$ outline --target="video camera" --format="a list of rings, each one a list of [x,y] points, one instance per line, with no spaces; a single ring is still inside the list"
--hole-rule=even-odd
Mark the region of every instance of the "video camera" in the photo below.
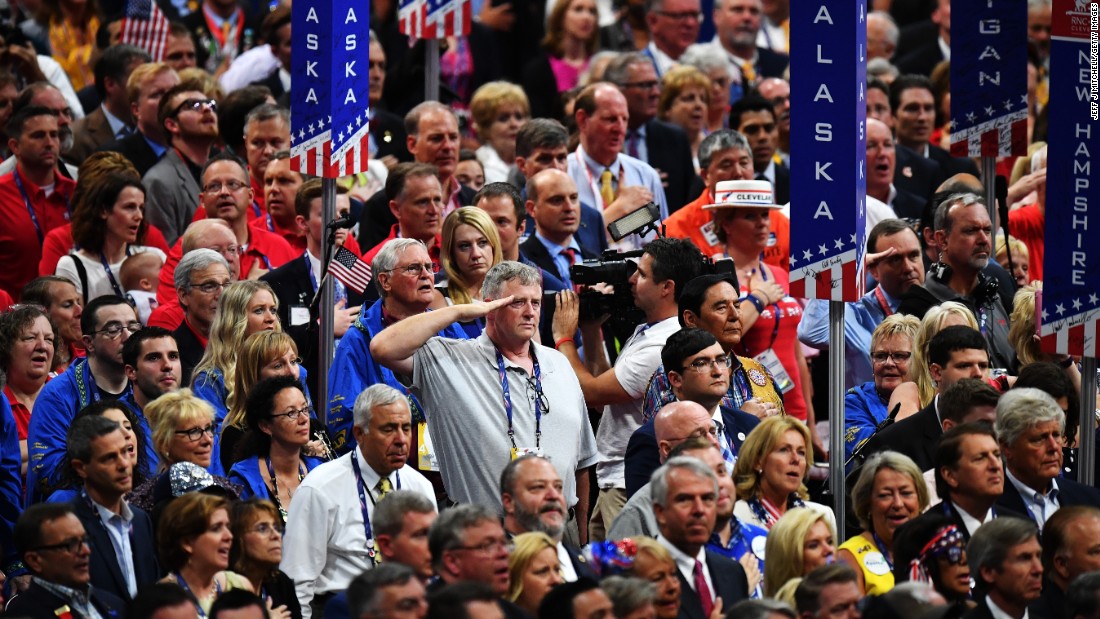
[[[584,289],[579,294],[579,316],[581,320],[596,319],[604,315],[610,316],[606,324],[610,331],[622,341],[629,337],[638,325],[646,321],[645,313],[635,306],[629,281],[637,268],[635,261],[643,255],[644,250],[640,249],[626,252],[610,249],[604,251],[598,259],[589,259],[570,267],[570,278],[574,285],[592,286],[598,284],[607,284],[613,288],[613,293],[607,294],[591,289]],[[642,235],[649,231],[655,232],[659,238],[664,236],[660,221],[659,207],[651,202],[641,208],[609,224],[607,228],[613,240],[618,241],[631,234]],[[704,257],[703,267],[699,274],[732,274],[736,282],[735,268],[732,259],[727,258],[716,261]]]

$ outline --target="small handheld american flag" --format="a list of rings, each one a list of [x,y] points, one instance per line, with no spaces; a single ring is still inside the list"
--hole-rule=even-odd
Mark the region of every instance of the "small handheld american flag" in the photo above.
[[[469,36],[473,17],[472,0],[400,0],[398,12],[398,22],[399,32],[415,39],[435,39],[453,36]]]
[[[361,294],[365,291],[372,278],[372,272],[369,264],[361,260],[352,252],[341,246],[336,249],[328,268],[328,273],[346,286]]]
[[[165,52],[169,30],[169,22],[154,0],[126,0],[124,16],[121,22],[121,42],[139,47],[149,53],[155,63],[162,61]]]

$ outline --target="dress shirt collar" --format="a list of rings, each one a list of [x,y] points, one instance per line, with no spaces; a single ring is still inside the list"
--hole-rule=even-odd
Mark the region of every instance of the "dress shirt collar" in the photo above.
[[[964,510],[955,502],[951,500],[951,506],[959,515],[970,536],[983,524],[990,522],[994,519],[994,513],[992,508],[988,509],[985,515],[980,521],[972,516]]]
[[[560,245],[548,239],[536,230],[535,235],[537,239],[541,242],[550,254],[552,258],[556,258],[565,248],[571,248],[575,250],[578,257],[581,257],[581,249],[574,236],[570,237],[569,242],[564,245]]]
[[[60,584],[47,581],[37,576],[32,576],[32,580],[51,593],[61,598],[74,606],[84,614],[96,617],[100,616],[98,612],[94,607],[91,600],[92,592],[92,586],[89,584],[86,591],[82,591],[70,588]]]
[[[373,494],[382,476],[373,469],[365,459],[359,446],[356,446],[353,457],[357,457],[359,464],[363,482],[367,490]],[[392,489],[398,489],[395,476],[396,471],[388,476]]]
[[[1059,503],[1058,498],[1059,489],[1056,479],[1051,479],[1051,485],[1045,493],[1035,490],[1018,479],[1006,464],[1005,469],[1006,476],[1019,493],[1026,507],[1041,520],[1045,522],[1048,504],[1056,509]]]
[[[132,128],[123,121],[110,112],[105,105],[101,105],[102,110],[114,137],[119,137],[120,131],[123,129],[132,130]]]
[[[621,165],[620,157],[616,157],[615,161],[609,166],[605,166],[597,162],[589,156],[582,145],[578,145],[578,152],[582,157],[589,172],[598,184],[599,175],[606,169],[611,169],[613,180],[617,180],[619,176]]]
[[[893,207],[893,203],[895,199],[898,194],[898,192],[894,184],[890,183],[887,196],[886,204]]]
[[[944,60],[950,61],[951,57],[951,46],[944,40],[942,36],[938,36],[937,39],[938,46],[940,51],[943,56]]]
[[[110,526],[110,522],[115,518],[120,518],[124,524],[129,525],[133,519],[133,513],[125,499],[121,501],[121,511],[117,514],[89,498],[97,513],[101,520],[105,525]]]
[[[704,571],[709,570],[706,559],[705,546],[700,548],[696,556],[690,556],[675,546],[666,538],[659,533],[656,540],[667,549],[671,555],[677,567],[688,583],[694,583],[694,572],[696,560],[702,564]]]
[[[985,595],[985,602],[991,614],[994,619],[1017,619],[999,607],[992,599],[989,595]],[[1029,617],[1026,607],[1022,619],[1028,619]]]

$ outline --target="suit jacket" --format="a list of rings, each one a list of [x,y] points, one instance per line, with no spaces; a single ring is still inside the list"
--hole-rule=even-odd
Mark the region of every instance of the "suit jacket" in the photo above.
[[[136,131],[122,140],[113,140],[102,146],[97,150],[116,152],[121,154],[133,163],[140,175],[144,176],[161,158],[153,150],[140,131]]]
[[[284,331],[294,339],[304,366],[308,369],[307,385],[311,393],[319,393],[317,381],[319,375],[318,326],[317,319],[319,315],[318,308],[311,305],[315,292],[306,261],[301,256],[263,275],[260,279],[268,283],[274,291],[279,303],[278,313]],[[302,324],[294,324],[292,317],[292,309],[309,308],[309,320]],[[348,289],[347,307],[355,307],[363,304],[363,296]]]
[[[201,188],[186,163],[174,149],[169,149],[163,158],[154,165],[143,177],[143,183],[146,189],[146,214],[151,224],[157,227],[164,235],[169,246],[173,245],[191,222],[198,207]]]
[[[958,528],[958,530],[963,536],[967,543],[970,539],[970,534],[961,516],[947,498],[941,497],[941,501],[930,507],[922,514],[918,518],[927,520],[935,518],[938,519],[945,517]],[[1005,508],[996,504],[994,506],[994,518],[1003,517],[1011,517],[1027,519],[1027,516],[1014,510]],[[1009,485],[1007,479],[1004,484]]]
[[[980,173],[976,165],[972,159],[964,157],[952,157],[949,152],[942,148],[929,144],[929,158],[938,163],[947,177],[962,173],[967,173],[980,178]]]
[[[25,617],[31,619],[57,619],[56,610],[64,606],[69,606],[67,601],[44,588],[39,583],[32,581],[30,587],[24,592],[12,598],[6,608],[6,615],[14,617]],[[124,619],[126,615],[126,602],[107,591],[98,589],[93,586],[91,596],[92,604],[104,618],[115,619]],[[72,619],[86,619],[84,615],[78,612],[70,606]]]
[[[774,191],[776,204],[781,205],[786,204],[790,202],[790,171],[788,167],[779,163],[775,163],[774,168],[775,174]],[[766,180],[763,175],[757,174],[757,180]]]
[[[102,146],[115,140],[115,135],[110,126],[102,107],[96,107],[94,111],[72,124],[72,128],[74,136],[74,146],[65,154],[75,162],[81,162]]]
[[[983,596],[977,601],[977,605],[966,612],[962,617],[964,619],[994,619],[991,611],[986,602],[985,596]]]
[[[607,236],[603,216],[598,210],[586,204],[580,203],[580,226],[573,236],[584,250],[590,250],[597,256],[608,248]],[[533,235],[536,229],[534,218],[527,214],[525,228],[525,234]],[[526,193],[521,182],[521,198],[526,199]],[[556,268],[549,272],[556,274]]]
[[[1070,619],[1066,602],[1065,592],[1057,585],[1044,575],[1042,591],[1040,597],[1031,603],[1028,608],[1028,615],[1030,619]]]
[[[208,28],[204,14],[200,5],[199,9],[183,17],[179,21],[185,25],[190,33],[195,46],[197,66],[212,73],[216,68],[211,61],[207,67],[211,54],[211,49],[217,45]],[[249,10],[243,6],[245,16],[244,23],[238,40],[234,42],[231,56],[235,58],[255,45],[262,16],[251,15]]]
[[[739,563],[708,549],[705,551],[708,570],[710,574],[716,598],[722,599],[726,617],[731,617],[730,611],[736,603],[749,597],[747,576]],[[695,590],[692,582],[688,582],[677,568],[676,573],[681,583],[681,602],[678,619],[707,619],[703,612],[702,604]]]
[[[522,69],[521,83],[530,101],[531,117],[542,117],[562,120],[564,115],[564,109],[561,96],[557,89],[556,80],[546,52],[542,52],[536,57],[529,61]]]
[[[1083,505],[1100,508],[1100,490],[1060,476],[1057,480],[1058,489],[1057,498],[1060,507]],[[1005,476],[1004,490],[1002,495],[996,504],[999,510],[1003,508],[1032,517],[1031,511],[1027,507],[1015,485]]]
[[[895,188],[897,192],[891,205],[894,212],[897,217],[904,220],[915,223],[919,223],[927,200],[895,185]]]
[[[651,474],[660,466],[659,448],[655,433],[654,418],[649,420],[631,435],[625,454],[625,477],[627,497],[631,497],[642,487],[649,483]],[[739,410],[723,407],[721,411],[727,439],[737,452],[740,448],[745,438],[760,421],[757,417]]]
[[[194,367],[201,361],[205,348],[184,320],[172,334],[177,343],[181,366],[181,385],[190,386]]]
[[[72,503],[75,513],[82,523],[88,536],[91,549],[90,565],[91,583],[96,591],[106,591],[123,600],[131,600],[111,538],[99,515],[87,501],[77,499]],[[133,512],[131,542],[131,547],[136,583],[139,589],[156,581],[160,574],[155,551],[155,540],[152,521],[146,512],[131,504],[130,508]]]
[[[407,147],[406,140],[407,136],[402,118],[396,115],[381,109],[372,109],[373,116],[370,122],[370,133],[373,137],[378,150],[376,158],[381,158],[391,154],[401,162],[411,162],[413,158]]]
[[[535,237],[533,230],[531,235],[521,243],[520,248],[521,253],[537,266],[554,275],[559,277],[559,270],[549,252],[539,239]],[[586,246],[580,239],[576,239],[581,249],[581,257],[584,259],[591,259],[598,258],[599,254],[594,250]]]
[[[652,118],[646,124],[646,143],[648,163],[653,167],[667,174],[667,184],[665,191],[670,214],[693,200],[697,194],[690,194],[692,182],[696,176],[693,163],[690,143],[685,133],[678,126]]]
[[[757,46],[757,59],[756,68],[758,81],[765,77],[769,77],[782,78],[785,71],[790,62],[789,56],[774,51],[768,48]]]
[[[379,190],[365,202],[360,221],[358,242],[361,248],[368,250],[376,246],[388,237],[393,226],[397,221],[389,207],[389,202],[384,190]],[[460,203],[465,206],[472,205],[476,191],[463,185],[458,194]],[[449,195],[444,195],[445,202],[449,200]]]
[[[945,179],[944,172],[936,161],[924,157],[901,144],[896,144],[896,162],[894,180],[894,184],[897,189],[907,191],[926,201],[932,197],[938,187]]]
[[[901,74],[917,74],[929,76],[937,64],[945,59],[939,45],[938,34],[923,45],[914,49],[903,57],[899,57],[895,63]]]
[[[933,468],[933,460],[935,447],[943,431],[933,402],[910,417],[897,422],[875,435],[868,441],[865,452],[868,456],[879,451],[890,450],[896,451],[912,458],[922,472]]]

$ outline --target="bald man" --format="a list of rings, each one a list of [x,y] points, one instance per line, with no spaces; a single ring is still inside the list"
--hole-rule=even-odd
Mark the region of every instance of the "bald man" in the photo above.
[[[526,210],[535,222],[535,231],[520,246],[522,253],[538,266],[547,271],[558,276],[568,288],[572,287],[569,268],[585,259],[598,258],[598,252],[593,248],[582,246],[575,236],[581,222],[581,208],[577,186],[572,177],[562,171],[548,167],[529,178],[526,187]]]
[[[158,279],[157,299],[158,307],[150,314],[148,326],[159,326],[172,330],[178,327],[183,319],[183,312],[179,304],[175,289],[174,276],[176,266],[184,254],[196,249],[211,249],[224,256],[230,267],[230,276],[234,282],[240,278],[240,249],[233,231],[224,220],[213,218],[196,221],[190,224],[180,239],[173,247],[160,271]]]

